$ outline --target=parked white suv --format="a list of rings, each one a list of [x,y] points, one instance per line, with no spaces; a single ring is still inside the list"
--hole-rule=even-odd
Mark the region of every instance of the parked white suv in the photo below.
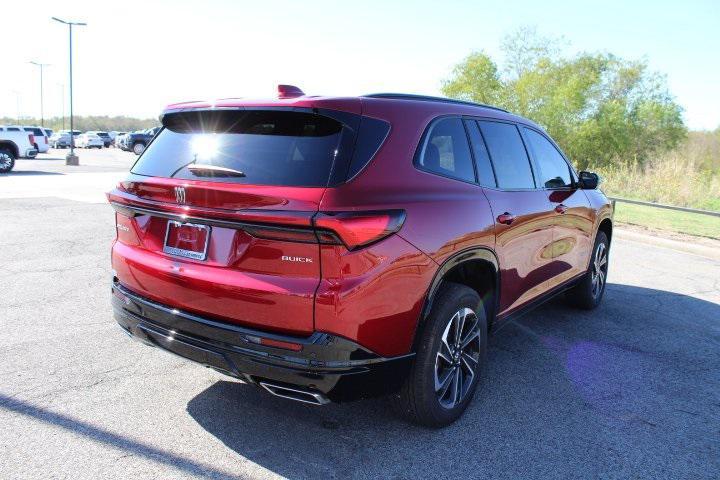
[[[14,168],[16,158],[33,158],[37,156],[38,152],[34,145],[35,142],[34,135],[25,131],[23,127],[17,126],[0,126],[0,173],[7,173]]]
[[[50,148],[48,136],[43,128],[34,126],[23,126],[24,130],[28,133],[32,133],[34,137],[35,141],[34,146],[38,151],[38,153],[46,153]]]

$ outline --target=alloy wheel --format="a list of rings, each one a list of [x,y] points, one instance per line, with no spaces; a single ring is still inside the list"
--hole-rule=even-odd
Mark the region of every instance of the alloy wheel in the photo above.
[[[592,294],[593,298],[598,298],[602,292],[606,280],[607,272],[607,249],[605,243],[599,243],[595,255],[592,268],[591,277]]]
[[[434,377],[434,386],[437,399],[443,408],[452,409],[463,401],[472,387],[480,362],[480,349],[481,345],[480,324],[477,316],[471,308],[462,308],[453,315],[444,330],[442,335],[439,349],[436,355]]]
[[[9,169],[12,165],[13,160],[11,156],[5,152],[4,151],[0,151],[0,170],[4,170]]]

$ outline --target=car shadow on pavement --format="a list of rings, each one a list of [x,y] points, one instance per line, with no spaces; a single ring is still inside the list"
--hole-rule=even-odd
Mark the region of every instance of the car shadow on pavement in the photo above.
[[[36,161],[64,161],[66,160],[65,156],[57,157],[51,156],[47,156],[43,155],[42,157],[38,156],[31,160]]]
[[[113,432],[107,429],[100,427],[85,419],[53,412],[0,393],[0,410],[31,418],[36,421],[46,423],[84,438],[96,444],[109,446],[113,448],[127,452],[139,457],[146,458],[191,475],[196,478],[230,479],[239,478],[223,471],[214,469],[200,462],[194,461],[166,450]],[[49,476],[62,474],[58,471],[48,471]]]
[[[17,170],[9,173],[8,176],[32,176],[55,175],[64,175],[64,173],[59,172],[37,171],[29,171]]]
[[[392,477],[404,478],[449,477],[555,478],[619,476],[708,478],[717,470],[720,447],[717,437],[720,402],[720,305],[691,296],[621,284],[609,284],[604,303],[592,313],[570,309],[560,298],[522,317],[491,337],[482,389],[461,420],[441,431],[417,427],[395,417],[386,398],[321,407],[297,403],[274,397],[255,387],[235,381],[219,381],[197,395],[187,404],[187,411],[199,425],[243,457],[275,473],[289,478]]]

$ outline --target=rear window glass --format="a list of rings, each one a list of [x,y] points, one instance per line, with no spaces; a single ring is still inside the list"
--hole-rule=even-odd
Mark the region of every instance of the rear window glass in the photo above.
[[[358,128],[354,152],[349,167],[347,178],[351,178],[358,174],[369,162],[377,152],[387,136],[390,130],[390,124],[381,120],[368,117],[363,117]]]
[[[132,169],[132,173],[149,176],[229,182],[260,185],[277,185],[314,187],[327,186],[334,165],[342,158],[345,171],[352,147],[351,132],[335,119],[314,113],[279,110],[243,110],[239,111],[199,111],[170,114],[164,118],[165,128],[160,131]]]

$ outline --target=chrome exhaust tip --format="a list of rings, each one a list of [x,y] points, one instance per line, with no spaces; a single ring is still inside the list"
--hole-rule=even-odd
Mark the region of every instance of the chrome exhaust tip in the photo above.
[[[261,381],[258,384],[271,394],[275,396],[300,402],[316,405],[324,405],[330,403],[330,401],[326,396],[321,393],[284,386],[283,386]]]

